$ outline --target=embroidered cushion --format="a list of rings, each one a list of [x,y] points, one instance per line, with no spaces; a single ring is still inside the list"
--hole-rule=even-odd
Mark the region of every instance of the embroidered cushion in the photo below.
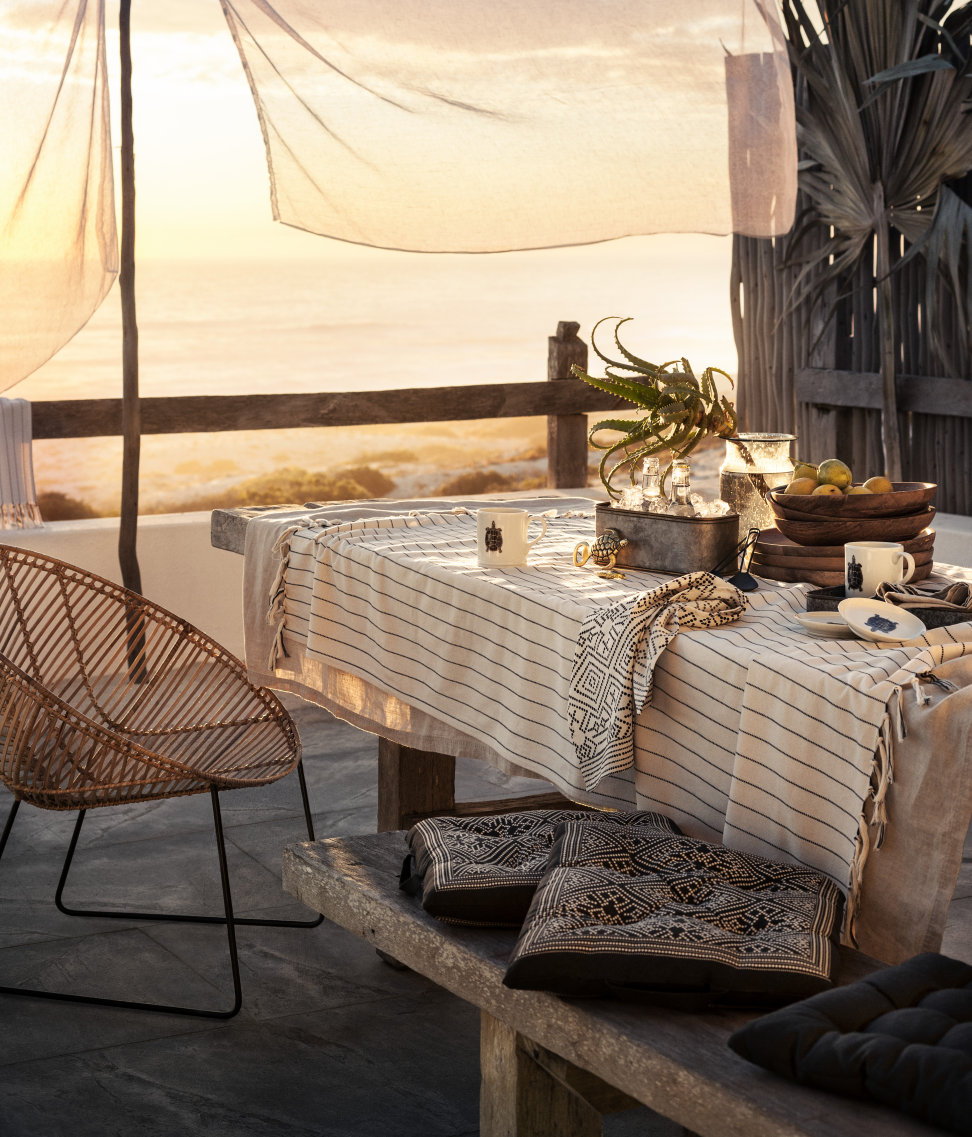
[[[566,823],[553,849],[513,952],[504,981],[509,987],[547,990],[571,996],[665,997],[690,1004],[794,999],[829,987],[835,970],[843,895],[830,881],[809,870],[742,853],[657,826],[608,827],[593,819]]]
[[[489,816],[428,818],[414,825],[405,836],[411,850],[403,865],[400,886],[414,894],[421,894],[423,907],[431,914],[453,923],[520,927],[542,874],[558,828],[565,822],[592,816],[588,810],[536,810]],[[597,813],[605,826],[616,827],[647,822],[674,832],[674,824],[658,814],[642,812]]]
[[[818,995],[752,1021],[729,1037],[729,1045],[741,1056],[784,1077],[836,1093],[875,1100],[957,1134],[972,1135],[972,966],[936,953],[924,953],[898,965],[881,970],[860,981]]]

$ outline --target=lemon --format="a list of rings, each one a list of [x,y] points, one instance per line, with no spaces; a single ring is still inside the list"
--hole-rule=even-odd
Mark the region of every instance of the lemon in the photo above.
[[[892,482],[884,476],[876,476],[869,479],[863,483],[864,488],[868,489],[871,493],[888,493],[893,492],[894,488]]]
[[[812,492],[814,496],[842,496],[842,491],[838,486],[828,483],[823,483],[816,488]]]
[[[817,476],[820,483],[833,485],[841,490],[849,486],[853,480],[852,471],[848,465],[837,459],[827,459],[818,466]]]
[[[799,480],[807,478],[811,479],[816,483],[818,479],[818,473],[817,466],[798,460],[795,464],[792,479]]]
[[[784,493],[789,494],[808,495],[814,492],[817,485],[816,479],[805,478],[795,479],[786,486]]]
[[[871,495],[873,491],[865,485],[853,486],[849,487],[845,492],[844,490],[846,496],[855,495]]]

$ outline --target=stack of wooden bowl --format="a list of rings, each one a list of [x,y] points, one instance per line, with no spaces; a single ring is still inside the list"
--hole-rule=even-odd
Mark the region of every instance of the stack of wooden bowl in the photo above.
[[[929,527],[936,511],[931,503],[937,487],[933,482],[894,482],[892,492],[880,494],[800,495],[784,493],[784,486],[771,490],[765,496],[776,517],[776,527],[762,530],[754,548],[751,570],[757,575],[785,582],[808,582],[824,588],[844,583],[844,543],[871,540],[899,542],[916,560],[915,582],[931,574],[933,564],[934,530]]]

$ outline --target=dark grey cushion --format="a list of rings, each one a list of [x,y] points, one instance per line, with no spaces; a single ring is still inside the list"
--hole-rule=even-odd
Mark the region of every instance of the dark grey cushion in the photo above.
[[[590,819],[566,823],[552,851],[503,980],[510,987],[548,990],[571,996],[677,997],[687,1004],[794,999],[825,988],[833,982],[843,898],[832,882],[809,870],[775,862],[653,826],[610,827]]]
[[[490,816],[428,818],[414,825],[406,835],[410,853],[404,864],[400,883],[404,889],[421,895],[423,906],[429,913],[452,923],[520,927],[545,867],[557,831],[564,822],[592,816],[588,810],[534,810]],[[660,815],[646,812],[614,812],[594,815],[604,819],[604,824],[615,827],[648,822],[673,832],[675,825]]]
[[[831,990],[755,1020],[730,1036],[729,1045],[743,1057],[786,1078],[837,1093],[881,1102],[956,1134],[972,1135],[972,965],[934,953],[926,953],[849,985]]]

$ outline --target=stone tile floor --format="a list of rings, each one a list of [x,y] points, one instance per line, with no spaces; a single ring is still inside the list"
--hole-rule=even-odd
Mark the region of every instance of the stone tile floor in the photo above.
[[[314,930],[238,928],[244,1004],[236,1019],[220,1022],[0,995],[0,1134],[4,1137],[162,1137],[200,1133],[222,1137],[334,1137],[382,1133],[382,1137],[470,1137],[478,1132],[478,1012],[415,974],[390,968],[360,940],[326,922]],[[225,1006],[231,987],[221,927],[86,920],[57,913],[52,897],[74,817],[24,806],[0,866],[0,981],[131,997]],[[127,906],[158,903],[191,911],[219,911],[220,897],[208,796],[90,812],[67,893],[68,903]],[[263,789],[225,794],[222,798],[236,913],[302,918],[306,913],[279,889],[281,846],[303,837],[296,778]],[[376,803],[376,740],[295,699],[318,836],[374,831]],[[970,838],[942,950],[972,962],[972,843]],[[463,761],[456,776],[459,797],[505,796],[536,785]],[[605,1134],[674,1137],[680,1129],[644,1109],[605,1118]],[[0,791],[0,819],[6,816],[7,796]]]

